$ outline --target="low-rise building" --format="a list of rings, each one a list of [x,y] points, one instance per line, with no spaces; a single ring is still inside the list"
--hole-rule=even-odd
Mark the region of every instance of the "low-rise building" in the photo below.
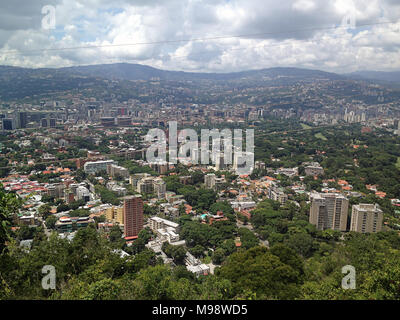
[[[101,171],[107,171],[107,166],[110,165],[115,164],[115,161],[113,160],[105,160],[101,161],[86,162],[84,165],[84,171],[89,174],[95,174]]]
[[[324,174],[324,170],[317,161],[312,163],[307,163],[302,165],[305,165],[305,172],[306,176],[317,176],[322,175]]]
[[[58,233],[65,233],[72,232],[78,229],[83,228],[88,226],[89,224],[94,223],[94,219],[87,217],[60,217],[56,223],[55,225],[55,229],[56,229]]]
[[[129,178],[129,170],[121,166],[120,166],[113,164],[109,164],[107,167],[107,172],[112,178],[119,176],[123,178]]]

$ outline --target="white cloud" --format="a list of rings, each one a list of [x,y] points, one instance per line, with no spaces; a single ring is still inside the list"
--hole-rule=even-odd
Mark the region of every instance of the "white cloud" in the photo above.
[[[292,7],[293,7],[293,9],[300,11],[304,11],[306,12],[315,9],[315,5],[314,1],[310,0],[297,0],[299,1],[295,1]]]
[[[11,5],[11,0],[4,0],[0,5],[0,64],[36,67],[50,67],[117,62],[129,62],[149,64],[166,69],[227,72],[278,66],[292,66],[313,68],[339,72],[346,72],[365,69],[388,70],[400,69],[399,55],[400,43],[400,24],[383,24],[359,27],[363,25],[398,20],[400,16],[400,4],[394,0],[294,0],[277,2],[273,0],[158,0],[154,1],[136,0],[118,0],[111,3],[105,0],[38,0],[26,6]],[[48,4],[56,6],[57,29],[51,32],[41,29],[41,7]],[[335,29],[350,12],[354,14],[358,26],[355,30]],[[229,35],[248,35],[247,38],[229,38],[189,42],[179,41],[185,39],[212,38]],[[100,46],[96,48],[53,51],[35,51],[50,48],[70,48]],[[155,44],[119,45],[150,42],[161,42]]]

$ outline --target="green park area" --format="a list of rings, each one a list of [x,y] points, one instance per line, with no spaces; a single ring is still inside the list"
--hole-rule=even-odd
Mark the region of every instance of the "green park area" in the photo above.
[[[319,139],[321,139],[325,141],[327,141],[327,139],[322,133],[318,133],[314,135],[316,136],[315,137]]]

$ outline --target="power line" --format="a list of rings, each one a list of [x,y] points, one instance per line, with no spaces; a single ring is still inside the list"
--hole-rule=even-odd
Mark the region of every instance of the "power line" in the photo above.
[[[223,48],[219,49],[225,53],[233,51],[239,51],[257,48],[267,48],[287,46],[293,45],[293,43],[278,43],[274,44],[270,44],[256,45],[237,48]],[[118,57],[116,58],[111,58],[101,59],[101,62],[96,63],[95,65],[102,63],[102,64],[109,63],[131,63],[135,62],[137,63],[152,59],[161,60],[163,59],[162,55],[161,57],[142,59],[141,60],[134,58],[128,58],[122,59]],[[182,59],[186,58],[190,56],[198,56],[204,54],[209,54],[215,52],[219,52],[219,50],[215,50],[213,51],[199,51],[192,53],[183,55],[167,56],[172,60]],[[323,42],[325,40],[324,36],[319,38],[314,38],[309,40],[310,44],[314,44],[319,42]],[[320,59],[316,60],[314,59],[312,60],[303,62],[302,66],[303,65],[309,64],[317,62],[326,62],[328,59]],[[372,33],[360,35],[359,37],[363,37],[379,34],[373,31]],[[367,47],[370,45],[366,44],[361,46]],[[194,69],[190,71],[195,72]],[[340,38],[339,36],[335,38]]]
[[[51,51],[52,52],[71,50],[90,49],[106,48],[121,47],[129,46],[148,45],[154,45],[169,44],[186,42],[187,43],[201,41],[207,41],[228,39],[239,38],[254,38],[262,36],[267,36],[287,34],[292,34],[310,31],[333,30],[344,29],[348,29],[348,26],[334,26],[330,27],[318,27],[299,29],[286,31],[276,32],[269,32],[249,34],[235,35],[221,36],[198,38],[191,39],[169,40],[146,42],[129,43],[119,44],[100,45],[82,46],[71,47],[51,48],[28,50],[19,51],[15,50],[1,51],[0,49],[0,54],[17,55],[33,53],[39,53]],[[393,24],[399,21],[387,21],[385,22],[380,22],[361,24],[353,27],[358,28],[378,25]]]
[[[238,48],[221,48],[224,53],[234,51],[239,51],[258,48],[267,48],[287,46],[293,45],[293,43],[277,43],[275,44],[268,44],[249,46]],[[172,56],[168,56],[173,60],[186,58],[190,56],[198,56],[204,54],[209,54],[214,52],[218,53],[220,50],[216,50],[212,51],[200,51],[184,55]],[[127,59],[113,58],[105,59],[101,61],[109,61],[113,63],[131,62],[144,61],[151,59],[152,58],[140,60],[133,58],[132,59],[126,58]],[[324,41],[326,39],[322,38],[312,39],[312,44]],[[321,59],[319,60],[313,60],[304,63],[310,63],[326,61],[326,59]],[[159,60],[163,58],[162,57],[158,58],[153,58]],[[368,36],[367,34],[360,36]],[[367,46],[366,44],[362,46]],[[375,34],[377,33],[372,33]]]

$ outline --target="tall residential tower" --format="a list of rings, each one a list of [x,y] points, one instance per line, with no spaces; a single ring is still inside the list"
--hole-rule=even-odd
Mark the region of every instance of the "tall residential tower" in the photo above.
[[[346,231],[347,225],[348,208],[349,202],[347,198],[340,194],[329,193],[325,194],[321,193],[312,193],[310,197],[311,201],[310,215],[309,222],[317,227],[318,230],[333,229],[333,230]]]
[[[140,195],[135,195],[131,196],[128,196],[124,198],[123,210],[124,214],[124,231],[126,240],[131,240],[137,237],[139,233],[143,228],[143,203],[142,199]]]
[[[360,204],[352,206],[352,214],[350,227],[350,231],[353,231],[365,233],[379,232],[382,229],[383,213],[377,204]]]

